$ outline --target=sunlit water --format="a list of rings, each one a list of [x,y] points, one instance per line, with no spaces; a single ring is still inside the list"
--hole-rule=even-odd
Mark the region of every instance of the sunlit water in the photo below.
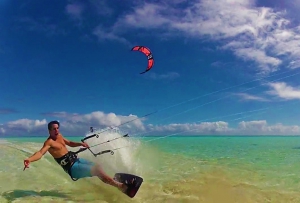
[[[29,169],[23,170],[23,160],[41,148],[42,144],[40,139],[33,138],[29,139],[8,139],[0,141],[0,153],[1,157],[0,166],[0,202],[113,202],[174,203],[178,202],[189,203],[199,202],[218,203],[283,202],[300,202],[300,137],[172,137],[153,141],[149,138],[121,138],[92,148],[94,152],[108,149],[123,148],[115,151],[115,155],[105,154],[94,158],[89,151],[82,152],[80,156],[101,164],[110,176],[118,172],[135,174],[144,178],[144,182],[136,196],[132,200],[113,187],[102,183],[97,177],[82,179],[74,182],[69,177],[53,159],[48,153],[40,160],[31,164]],[[117,133],[102,133],[99,138],[93,138],[87,141],[90,146],[121,136]],[[80,141],[80,138],[69,138],[75,141]]]

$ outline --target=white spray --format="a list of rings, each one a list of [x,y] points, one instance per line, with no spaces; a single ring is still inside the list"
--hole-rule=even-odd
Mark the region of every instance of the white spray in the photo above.
[[[87,157],[94,162],[99,164],[107,171],[111,171],[115,173],[117,172],[132,173],[134,174],[137,173],[137,167],[135,159],[135,155],[137,150],[141,143],[133,138],[128,137],[124,137],[124,133],[123,133],[118,129],[107,129],[103,130],[94,130],[94,132],[90,132],[85,135],[85,138],[94,134],[100,135],[97,137],[93,137],[84,141],[89,144],[90,148],[95,154],[100,152],[104,150],[113,150],[114,154],[107,153],[100,155],[95,158],[88,150],[80,156]]]

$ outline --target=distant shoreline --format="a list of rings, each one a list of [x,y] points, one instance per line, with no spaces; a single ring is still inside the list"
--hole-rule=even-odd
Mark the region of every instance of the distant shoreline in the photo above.
[[[300,135],[176,135],[172,136],[162,135],[149,135],[147,136],[132,136],[132,138],[139,138],[163,137],[169,138],[174,137],[211,137],[300,137]],[[0,136],[0,139],[15,138],[46,138],[49,136]],[[65,135],[65,137],[76,137],[80,138],[85,136],[71,136]]]

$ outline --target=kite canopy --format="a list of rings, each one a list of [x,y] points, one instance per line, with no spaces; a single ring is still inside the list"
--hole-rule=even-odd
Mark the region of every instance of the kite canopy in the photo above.
[[[140,73],[141,74],[142,74],[148,71],[153,67],[154,63],[154,61],[153,56],[151,51],[148,47],[142,46],[135,46],[130,50],[135,51],[139,51],[143,53],[147,56],[148,61],[148,65],[145,71]]]

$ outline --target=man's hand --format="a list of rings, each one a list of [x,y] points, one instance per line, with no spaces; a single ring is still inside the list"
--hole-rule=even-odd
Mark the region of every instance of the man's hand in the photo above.
[[[27,168],[29,168],[30,161],[27,159],[25,159],[24,162],[24,167],[23,171]]]
[[[89,148],[89,145],[86,143],[83,143],[80,145],[86,148]]]

